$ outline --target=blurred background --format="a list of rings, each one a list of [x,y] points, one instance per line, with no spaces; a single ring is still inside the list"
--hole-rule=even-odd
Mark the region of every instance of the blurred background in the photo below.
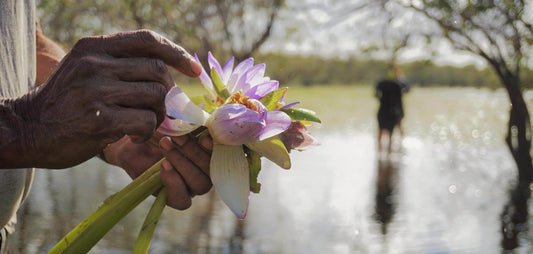
[[[214,190],[203,196],[194,198],[192,207],[185,211],[165,209],[149,253],[533,253],[533,241],[530,197],[532,188],[531,130],[529,113],[533,104],[533,77],[531,53],[533,42],[533,2],[517,0],[303,0],[232,0],[228,1],[132,0],[103,1],[36,0],[43,32],[69,50],[80,37],[146,28],[156,31],[204,59],[210,50],[222,63],[234,55],[239,61],[253,56],[256,63],[267,63],[267,75],[289,88],[285,101],[301,101],[303,107],[315,110],[323,123],[308,127],[321,144],[304,152],[292,151],[292,170],[283,170],[265,160],[260,175],[261,193],[251,195],[249,212],[245,220],[238,220],[220,200]],[[20,214],[16,233],[10,237],[10,253],[45,253],[70,230],[98,207],[103,200],[131,181],[121,169],[93,159],[72,169],[59,171],[37,170],[33,189]],[[378,149],[378,110],[381,102],[376,96],[376,83],[384,78],[400,81],[410,87],[401,96],[404,115],[400,126],[396,125],[390,140],[390,149]],[[90,253],[129,253],[153,198],[151,197],[121,221]],[[198,81],[174,73],[177,83],[189,94],[204,93]]]

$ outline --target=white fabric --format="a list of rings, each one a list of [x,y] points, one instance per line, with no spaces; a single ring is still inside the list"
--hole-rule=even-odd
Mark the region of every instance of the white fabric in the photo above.
[[[36,72],[35,19],[35,5],[34,0],[0,0],[0,97],[7,98],[16,98],[28,92],[34,87]],[[33,169],[10,169],[6,170],[0,170],[0,228],[5,227],[8,232],[12,233],[16,219],[16,212],[22,203],[29,191],[33,177]]]

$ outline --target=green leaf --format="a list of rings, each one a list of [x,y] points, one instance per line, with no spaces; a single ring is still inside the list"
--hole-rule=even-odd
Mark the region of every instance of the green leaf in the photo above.
[[[270,111],[274,110],[279,100],[284,96],[287,91],[288,88],[284,87],[286,88],[281,88],[277,90],[271,92],[261,98],[260,101],[267,109],[269,111]]]
[[[212,112],[217,106],[215,100],[210,97],[211,96],[205,95],[201,95],[203,96],[196,96],[191,98],[191,100],[194,104],[199,105],[203,104],[205,105],[204,110],[207,112]]]
[[[261,169],[261,161],[259,153],[256,152],[252,150],[247,149],[247,158],[249,166],[250,189],[251,192],[258,193],[260,192],[261,184],[257,181],[259,173]]]
[[[307,109],[299,108],[291,108],[287,109],[283,109],[281,110],[291,117],[292,120],[299,121],[310,121],[314,122],[321,123],[321,120],[317,117],[315,112]]]
[[[291,166],[290,158],[287,150],[285,146],[278,135],[261,141],[254,142],[248,143],[245,145],[252,150],[256,151],[260,155],[265,157],[275,163],[279,166],[285,169],[289,169]]]
[[[216,93],[224,100],[228,99],[231,96],[229,92],[223,83],[220,76],[214,67],[211,71],[211,76]]]

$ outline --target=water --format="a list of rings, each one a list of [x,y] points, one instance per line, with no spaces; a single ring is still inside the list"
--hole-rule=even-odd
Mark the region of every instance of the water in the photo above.
[[[516,177],[515,165],[503,141],[509,106],[504,92],[466,88],[415,88],[405,99],[405,136],[395,141],[392,155],[387,160],[376,153],[376,128],[375,114],[377,106],[370,87],[337,87],[328,88],[291,88],[288,100],[304,100],[303,106],[315,109],[324,120],[324,124],[311,129],[322,145],[305,152],[292,152],[292,170],[283,170],[265,160],[259,180],[262,184],[261,194],[252,194],[246,220],[237,220],[213,192],[193,199],[193,207],[185,211],[165,209],[149,253],[501,253],[501,214]],[[10,238],[11,253],[45,253],[65,234],[97,207],[100,202],[127,184],[130,180],[121,170],[94,159],[70,170],[38,170],[30,197],[21,211],[17,233]],[[129,253],[145,215],[154,198],[150,198],[121,221],[90,253]],[[531,253],[533,249],[532,233],[521,233],[517,253]],[[526,92],[526,100],[533,105],[533,93]]]

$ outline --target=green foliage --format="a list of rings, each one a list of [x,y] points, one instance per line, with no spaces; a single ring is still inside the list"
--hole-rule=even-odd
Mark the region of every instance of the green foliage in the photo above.
[[[190,98],[193,103],[197,105],[203,105],[204,107],[203,109],[207,112],[211,112],[216,109],[217,106],[216,103],[215,99],[212,98],[206,95],[198,95],[200,96],[195,96]]]
[[[284,6],[284,0],[231,0],[223,1],[201,0],[186,1],[174,0],[121,0],[113,1],[97,0],[93,1],[57,0],[37,0],[36,4],[44,33],[54,40],[70,48],[80,37],[114,33],[118,31],[145,29],[154,30],[191,51],[199,53],[201,59],[205,59],[208,50],[216,53],[216,55],[231,54],[241,59],[255,52],[269,38],[272,25],[279,17],[278,13]]]
[[[317,117],[315,112],[307,109],[299,108],[291,108],[287,109],[282,109],[283,112],[290,116],[292,120],[299,121],[309,121],[314,122],[321,123],[321,120]]]
[[[231,95],[230,94],[217,71],[215,70],[217,69],[213,68],[211,70],[211,76],[213,83],[213,85],[218,96],[222,98],[224,100],[228,99]]]
[[[259,193],[261,188],[261,184],[258,181],[258,177],[259,173],[261,170],[261,156],[256,152],[252,150],[248,149],[247,148],[246,154],[247,152],[247,158],[249,166],[249,175],[250,191],[254,193]]]
[[[337,59],[325,59],[315,56],[290,55],[278,53],[271,53],[255,56],[257,63],[263,62],[268,63],[268,76],[279,81],[283,85],[298,85],[309,86],[313,85],[354,84],[373,84],[386,76],[391,64],[387,61],[351,58],[345,60]],[[428,86],[463,86],[486,87],[499,87],[500,81],[493,71],[487,68],[479,69],[471,64],[463,67],[445,66],[437,65],[427,60],[421,60],[398,65],[405,75],[406,80],[413,85]],[[533,70],[523,69],[524,75],[530,77],[529,87],[533,87]]]
[[[257,63],[263,62],[268,64],[268,76],[279,81],[283,86],[294,85],[371,84],[385,77],[389,69],[388,61],[375,60],[352,57],[345,59],[324,59],[318,56],[291,55],[282,53],[269,53],[265,54],[253,53],[252,46],[257,40],[237,37],[237,34],[249,35],[256,38],[264,30],[258,31],[257,27],[265,27],[267,16],[283,7],[283,1],[271,0],[241,1],[237,0],[223,1],[128,0],[112,1],[37,0],[38,11],[44,33],[68,48],[83,36],[106,34],[118,31],[146,28],[160,33],[184,47],[190,52],[197,52],[203,61],[208,50],[212,50],[219,59],[235,54],[241,57],[251,52]],[[487,69],[480,70],[473,66],[458,67],[438,66],[428,60],[399,64],[408,82],[415,85],[428,86],[438,85],[455,86],[496,87],[502,82],[494,72]],[[466,21],[474,15],[492,8],[489,1],[474,1],[462,12],[453,14]],[[426,6],[452,11],[457,8],[453,1],[435,0],[427,0]],[[522,67],[520,74],[524,88],[533,88],[533,71]],[[198,81],[173,72],[177,84],[191,83]],[[241,27],[243,20],[248,20],[250,14],[254,14],[254,19],[258,24],[247,24]],[[434,12],[437,16],[442,18],[449,17],[440,12]],[[472,28],[467,21],[462,29]],[[229,24],[229,30],[224,30],[224,23]],[[453,27],[449,27],[449,32],[455,31]],[[513,16],[521,13],[511,12]],[[236,8],[244,5],[248,8]],[[513,46],[511,42],[504,46]],[[244,10],[253,11],[247,14]],[[237,48],[238,43],[242,50]],[[511,40],[498,40],[504,42]]]
[[[287,88],[281,88],[276,90],[269,93],[261,98],[260,101],[267,109],[269,111],[270,111],[274,110],[280,100],[284,97],[287,90]]]

